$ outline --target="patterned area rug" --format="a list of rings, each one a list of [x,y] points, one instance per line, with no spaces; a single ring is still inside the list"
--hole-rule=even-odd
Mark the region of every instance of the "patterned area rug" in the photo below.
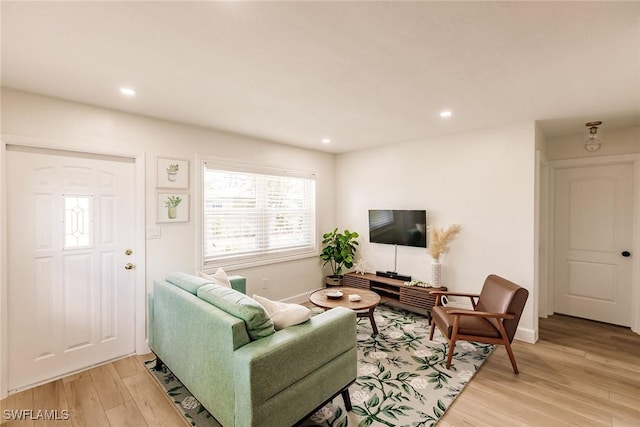
[[[374,337],[368,318],[359,318],[357,327],[358,367],[358,379],[349,388],[353,409],[349,413],[345,409],[340,395],[302,423],[304,427],[389,426],[434,426],[492,351],[494,346],[458,341],[451,370],[445,368],[448,345],[437,329],[433,341],[429,341],[429,326],[426,317],[382,305],[376,309],[375,320],[380,333]],[[147,361],[147,366],[191,424],[198,427],[216,427],[220,425],[173,375],[166,367],[159,371],[154,370],[155,361]]]

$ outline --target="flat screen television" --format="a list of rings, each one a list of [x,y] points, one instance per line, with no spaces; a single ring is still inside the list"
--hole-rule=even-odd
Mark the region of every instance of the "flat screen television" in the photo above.
[[[373,243],[389,244],[427,248],[426,214],[426,210],[369,210],[369,241]]]

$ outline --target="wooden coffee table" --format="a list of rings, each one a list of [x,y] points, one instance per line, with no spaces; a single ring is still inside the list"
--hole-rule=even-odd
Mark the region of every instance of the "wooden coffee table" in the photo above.
[[[374,335],[378,335],[378,330],[373,315],[375,307],[380,303],[380,297],[377,293],[364,289],[345,287],[332,287],[328,289],[326,288],[319,289],[313,292],[309,297],[311,302],[315,305],[326,309],[330,309],[336,307],[343,307],[348,308],[356,312],[357,317],[368,317],[371,323]],[[324,295],[324,291],[337,291],[339,290],[343,292],[342,298],[329,298]],[[349,301],[349,295],[356,294],[361,296],[361,300],[355,302]]]

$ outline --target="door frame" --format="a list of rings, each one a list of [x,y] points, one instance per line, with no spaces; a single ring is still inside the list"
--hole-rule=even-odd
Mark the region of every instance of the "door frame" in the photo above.
[[[633,169],[633,179],[632,184],[633,188],[632,229],[632,244],[631,303],[631,330],[640,335],[640,154],[626,154],[622,155],[600,156],[584,158],[550,161],[551,169],[549,199],[550,226],[549,231],[550,235],[548,256],[549,270],[549,285],[547,289],[548,295],[540,295],[540,298],[545,298],[549,303],[549,314],[555,313],[553,296],[555,287],[553,271],[554,271],[555,225],[555,192],[556,170],[569,168],[626,164],[631,164]]]
[[[551,229],[551,216],[550,195],[552,187],[552,168],[549,161],[541,151],[537,149],[536,154],[537,173],[536,178],[536,198],[537,215],[536,224],[537,230],[535,234],[537,241],[535,245],[536,261],[535,273],[536,277],[537,290],[536,295],[537,307],[536,312],[538,318],[546,318],[551,313],[549,306],[548,290],[551,280],[550,275],[549,252],[552,238]]]
[[[146,219],[146,154],[142,152],[135,152],[112,149],[101,149],[97,150],[93,148],[70,146],[58,141],[7,134],[2,134],[0,144],[0,235],[7,236],[7,175],[6,162],[8,145],[12,145],[47,150],[54,150],[88,154],[103,155],[133,159],[134,163],[135,186],[134,191],[134,211],[135,243],[136,253],[134,319],[135,324],[134,339],[134,350],[136,354],[145,354],[150,351],[147,344],[146,331],[146,244],[145,236]],[[7,243],[6,238],[0,239],[0,399],[7,397],[8,359],[8,340],[7,335],[8,329],[7,296],[8,286]]]

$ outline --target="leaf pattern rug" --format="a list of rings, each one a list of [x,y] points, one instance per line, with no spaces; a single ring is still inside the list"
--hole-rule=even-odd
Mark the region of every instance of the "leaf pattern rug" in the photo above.
[[[492,351],[494,346],[458,340],[450,371],[445,368],[448,345],[437,329],[433,341],[429,341],[429,326],[427,317],[381,304],[375,311],[375,319],[380,334],[372,336],[372,328],[367,318],[359,318],[357,327],[358,375],[355,383],[349,388],[353,409],[349,413],[345,409],[340,395],[334,399],[302,423],[304,427],[406,426],[417,427],[435,425]],[[216,427],[221,426],[165,367],[160,372],[154,369],[155,361],[146,362],[148,368],[164,388],[179,409],[194,427]]]

